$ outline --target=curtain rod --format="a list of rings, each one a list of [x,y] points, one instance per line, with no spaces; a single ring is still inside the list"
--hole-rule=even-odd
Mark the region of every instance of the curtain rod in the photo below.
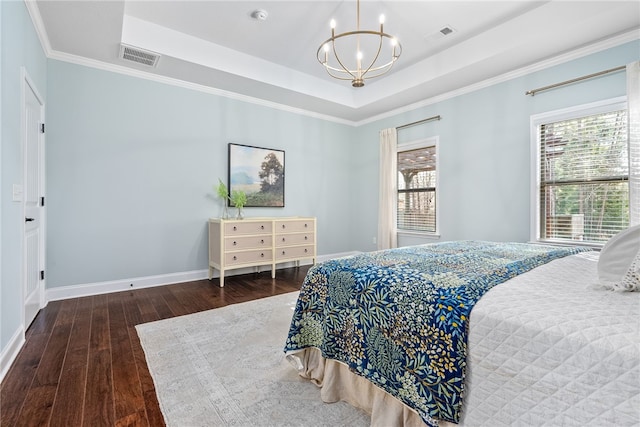
[[[441,115],[436,115],[438,116],[434,116],[420,120],[406,124],[399,126],[396,127],[396,130],[399,130],[426,122],[436,120],[441,120]]]
[[[534,96],[538,92],[547,90],[584,80],[615,72],[621,71],[626,69],[626,65],[617,67],[595,73],[576,78],[562,82],[527,91],[524,95],[529,95]]]

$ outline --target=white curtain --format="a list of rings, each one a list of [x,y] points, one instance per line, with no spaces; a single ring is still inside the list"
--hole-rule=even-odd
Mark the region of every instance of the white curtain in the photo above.
[[[640,224],[640,60],[627,65],[626,69],[627,81],[628,123],[629,157],[629,164],[630,218],[630,226],[636,225]]]
[[[397,203],[397,132],[395,128],[383,129],[380,133],[380,170],[379,193],[378,228],[377,246],[379,250],[393,248],[397,247],[397,213],[396,209]]]

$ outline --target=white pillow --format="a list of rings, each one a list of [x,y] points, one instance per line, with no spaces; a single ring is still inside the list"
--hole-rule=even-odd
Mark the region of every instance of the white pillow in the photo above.
[[[622,280],[619,285],[613,287],[614,290],[627,291],[640,291],[640,250],[636,255],[629,268],[627,273]]]
[[[632,263],[640,250],[640,224],[622,231],[610,238],[601,250],[598,263],[598,277],[601,284],[608,288],[619,287],[623,279],[630,269]]]

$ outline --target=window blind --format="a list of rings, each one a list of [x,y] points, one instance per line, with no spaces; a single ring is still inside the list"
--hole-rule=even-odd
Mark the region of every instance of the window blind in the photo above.
[[[540,150],[540,233],[542,239],[566,241],[580,241],[598,243],[604,242],[616,233],[629,226],[629,167],[626,110],[618,110],[555,122],[542,124],[539,128]]]
[[[422,148],[398,152],[397,157],[398,181],[397,229],[406,230],[436,232],[436,146],[430,146]]]

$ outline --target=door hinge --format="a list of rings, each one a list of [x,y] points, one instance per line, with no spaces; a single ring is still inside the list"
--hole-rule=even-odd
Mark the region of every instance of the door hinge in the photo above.
[[[41,207],[44,207],[45,203],[45,197],[43,197],[45,196],[41,197]]]
[[[40,130],[41,133],[45,133],[45,124],[43,123],[41,123]]]
[[[44,270],[41,270],[40,273],[40,279],[43,280],[44,280],[45,276],[45,274]]]

